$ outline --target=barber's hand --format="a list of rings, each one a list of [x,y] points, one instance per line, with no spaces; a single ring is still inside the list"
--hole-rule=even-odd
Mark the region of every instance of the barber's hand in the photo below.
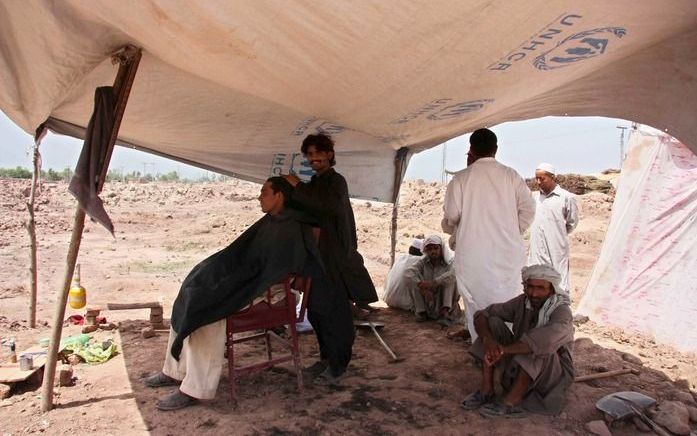
[[[300,179],[295,175],[290,174],[286,175],[281,176],[287,181],[294,187],[297,186],[298,183],[300,183]]]

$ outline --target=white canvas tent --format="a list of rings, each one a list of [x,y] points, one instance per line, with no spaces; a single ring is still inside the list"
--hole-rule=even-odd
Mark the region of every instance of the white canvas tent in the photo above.
[[[692,0],[592,2],[475,0],[398,1],[392,0],[331,1],[211,0],[197,2],[82,0],[8,0],[0,2],[0,109],[25,131],[33,134],[42,124],[59,133],[82,136],[92,111],[95,87],[113,84],[118,68],[111,64],[111,55],[129,44],[142,50],[135,81],[131,82],[138,61],[118,70],[131,78],[119,90],[115,131],[121,144],[258,182],[273,174],[291,170],[307,179],[309,169],[297,153],[302,136],[319,130],[332,134],[337,142],[337,169],[347,177],[353,196],[394,202],[409,155],[485,125],[552,115],[593,115],[629,119],[667,131],[697,153],[697,11]],[[57,307],[44,387],[43,411],[50,410],[56,345],[85,215],[77,210],[62,298]],[[127,100],[128,104],[122,123],[119,117]]]
[[[395,198],[395,151],[406,146],[410,154],[485,125],[549,115],[598,115],[628,119],[667,130],[697,152],[697,50],[697,11],[692,0],[653,2],[479,1],[299,1],[295,2],[210,0],[203,2],[40,0],[0,2],[0,108],[17,124],[31,134],[44,120],[56,132],[79,136],[90,117],[94,88],[111,84],[117,71],[108,56],[128,43],[143,49],[143,55],[119,135],[119,143],[258,182],[290,167],[307,178],[308,173],[297,153],[302,136],[321,129],[334,135],[338,148],[338,170],[347,176],[353,196],[389,201]]]

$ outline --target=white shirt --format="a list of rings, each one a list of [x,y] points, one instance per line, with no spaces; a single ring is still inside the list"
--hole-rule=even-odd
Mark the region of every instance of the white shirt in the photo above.
[[[455,175],[447,189],[444,208],[444,231],[455,226],[455,267],[458,289],[465,301],[468,326],[471,335],[476,338],[473,322],[473,314],[491,304],[505,302],[521,293],[521,269],[525,264],[525,246],[521,235],[528,229],[535,216],[535,202],[523,178],[513,169],[498,162],[493,158],[481,158]]]
[[[575,198],[571,193],[557,185],[550,193],[535,192],[533,195],[537,205],[535,218],[531,229],[528,265],[539,264],[546,264],[551,266],[559,272],[562,278],[561,283],[565,290],[570,291],[569,284],[569,244],[567,235],[575,229],[578,223],[578,210]]]

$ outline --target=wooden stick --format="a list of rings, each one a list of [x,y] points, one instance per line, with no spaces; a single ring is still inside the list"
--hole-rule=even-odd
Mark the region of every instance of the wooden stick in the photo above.
[[[107,303],[106,308],[109,310],[119,310],[140,309],[153,309],[153,308],[157,309],[162,307],[159,302],[147,302],[145,303]]]
[[[42,388],[42,412],[49,412],[53,407],[53,386],[58,355],[58,351],[68,294],[78,254],[84,227],[85,212],[78,204],[76,211],[64,278],[63,287],[59,294],[54,315],[51,338],[49,344]],[[141,56],[141,51],[132,47],[128,47],[120,52],[120,66],[114,84],[115,91],[118,96],[115,109],[114,123],[107,154],[99,178],[97,192],[100,192],[104,182],[114,144],[118,136],[118,132],[130,91]]]
[[[26,228],[29,234],[30,244],[30,293],[29,316],[29,323],[31,328],[36,328],[36,309],[38,281],[37,250],[35,218],[34,212],[36,191],[40,176],[39,153],[39,146],[47,131],[46,126],[43,124],[37,128],[34,142],[33,153],[33,169],[30,193],[30,198],[27,204],[27,209],[29,213],[29,218],[26,224]]]
[[[617,376],[630,373],[635,375],[639,374],[639,370],[628,368],[623,369],[614,370],[579,376],[574,379],[574,382],[581,382],[599,379]]]

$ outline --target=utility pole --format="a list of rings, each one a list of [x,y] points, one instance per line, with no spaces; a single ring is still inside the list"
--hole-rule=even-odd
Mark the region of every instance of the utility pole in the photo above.
[[[620,155],[619,166],[620,170],[621,170],[624,158],[624,141],[625,131],[629,128],[626,126],[616,126],[617,128],[621,130],[620,143]]]
[[[446,167],[447,145],[448,145],[447,141],[443,144],[442,157],[442,166],[441,171],[442,179],[442,183],[445,184],[447,183],[447,175],[445,167]]]

